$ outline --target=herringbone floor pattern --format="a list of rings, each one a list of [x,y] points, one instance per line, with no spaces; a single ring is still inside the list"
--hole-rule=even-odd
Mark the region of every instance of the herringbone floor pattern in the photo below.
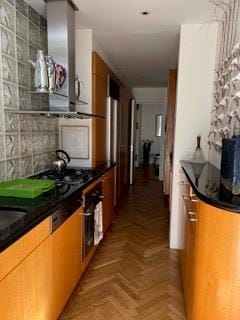
[[[184,305],[179,272],[179,259],[177,251],[168,250],[168,209],[162,193],[162,184],[151,175],[152,171],[151,167],[144,170],[138,168],[135,184],[123,198],[117,210],[112,228],[104,240],[85,274],[81,280],[60,317],[61,320],[176,320],[185,320]]]

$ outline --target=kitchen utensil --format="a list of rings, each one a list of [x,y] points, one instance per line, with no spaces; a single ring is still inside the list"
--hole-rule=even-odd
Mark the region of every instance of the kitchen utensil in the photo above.
[[[206,163],[206,162],[203,152],[201,148],[201,136],[197,136],[197,146],[195,151],[191,160],[192,163],[203,164],[201,163]]]
[[[37,91],[43,93],[48,93],[49,84],[48,79],[48,74],[45,56],[43,50],[38,50],[37,53],[37,57],[36,62],[34,62],[30,60],[29,61],[31,64],[35,69],[34,85],[36,90]]]
[[[56,71],[55,62],[52,56],[46,56],[46,61],[48,74],[49,88],[49,92],[54,92],[56,89]]]
[[[55,182],[50,180],[44,179],[46,180],[32,179],[14,179],[16,180],[12,180],[0,183],[0,196],[5,197],[27,198],[35,198],[39,196],[44,193],[49,191],[55,187]]]
[[[78,100],[80,96],[81,90],[80,85],[80,81],[78,76],[76,73],[75,78],[75,96],[76,100]]]
[[[70,157],[67,152],[66,152],[63,150],[56,150],[56,158],[55,158],[53,163],[54,169],[58,171],[59,172],[63,171],[65,170],[67,166],[67,162],[61,157],[60,158],[60,153],[64,154],[66,158],[69,164],[70,160]]]
[[[56,90],[60,90],[60,89],[63,85],[66,79],[66,71],[64,67],[58,64],[55,65],[56,69]]]

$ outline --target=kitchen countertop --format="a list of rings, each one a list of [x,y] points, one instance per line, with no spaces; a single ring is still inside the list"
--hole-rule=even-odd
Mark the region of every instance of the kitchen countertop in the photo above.
[[[183,170],[187,177],[194,192],[199,199],[213,206],[229,211],[236,213],[240,213],[240,196],[235,196],[230,193],[221,185],[220,180],[220,170],[207,161],[205,164],[194,164],[188,161],[180,161]]]
[[[6,211],[10,209],[19,211],[24,213],[20,219],[16,222],[9,225],[0,227],[0,252],[5,249],[42,221],[49,216],[67,200],[71,200],[71,197],[81,199],[82,193],[83,190],[99,178],[116,164],[110,162],[106,162],[105,164],[92,169],[94,169],[94,175],[88,181],[78,185],[70,185],[66,184],[61,187],[56,187],[52,190],[34,199],[9,198],[5,197],[0,197],[0,210],[6,209]]]

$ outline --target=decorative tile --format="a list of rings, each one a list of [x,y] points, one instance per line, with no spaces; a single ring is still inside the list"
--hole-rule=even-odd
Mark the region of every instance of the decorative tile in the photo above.
[[[8,133],[18,133],[19,131],[19,117],[18,115],[7,112],[6,111],[4,116],[5,122],[5,132]]]
[[[46,32],[47,34],[47,20],[43,17],[41,15],[40,20],[40,26],[41,30]]]
[[[18,81],[19,85],[26,87],[29,87],[30,75],[30,67],[27,65],[20,63],[18,63]]]
[[[1,40],[2,52],[10,56],[15,57],[15,37],[14,33],[3,27],[1,27]]]
[[[19,109],[21,110],[28,111],[26,110],[31,110],[31,97],[29,93],[27,92],[30,90],[26,89],[25,89],[21,87],[18,88],[19,98]]]
[[[21,134],[20,137],[20,152],[21,156],[31,155],[32,153],[32,135],[30,134]]]
[[[42,132],[43,130],[43,124],[42,117],[37,116],[33,116],[32,119],[32,131],[35,132]]]
[[[37,173],[43,171],[43,155],[41,154],[39,155],[34,155],[33,158],[34,173]]]
[[[27,42],[22,39],[18,37],[16,38],[17,46],[17,57],[18,61],[25,63],[29,65],[29,49],[28,42]]]
[[[20,177],[20,160],[18,159],[14,159],[6,161],[7,175],[7,180],[15,179],[19,177]]]
[[[16,0],[16,9],[20,11],[21,13],[27,17],[28,17],[28,10],[29,6],[28,5],[25,1],[21,0]]]
[[[29,48],[29,59],[35,62],[36,61],[37,49],[33,47],[30,45]],[[32,70],[34,71],[33,67]]]
[[[47,54],[48,50],[48,40],[47,35],[45,31],[40,31],[40,46]]]
[[[29,41],[32,46],[36,48],[40,48],[40,29],[32,23],[30,21],[29,23]]]
[[[8,2],[4,0],[0,0],[0,23],[5,26],[14,31],[14,27],[15,27],[14,23],[15,19],[14,18],[15,14],[15,10]]]
[[[3,133],[4,131],[4,114],[3,110],[0,110],[0,133]]]
[[[17,65],[15,60],[5,55],[2,55],[2,60],[3,76],[3,80],[12,82],[16,82],[16,65]]]
[[[43,152],[43,135],[38,133],[34,133],[32,136],[32,140],[33,152],[35,154],[42,152]]]
[[[18,108],[17,93],[17,86],[12,84],[6,83],[4,81],[3,86],[3,97],[4,107],[7,108],[17,109]]]
[[[25,157],[23,158],[22,158],[20,162],[21,168],[21,176],[23,177],[27,177],[32,175],[33,173],[33,162],[32,157]]]
[[[51,153],[44,153],[43,156],[43,170],[47,170],[52,168],[53,164],[53,158],[55,157],[55,153],[53,152],[49,152]]]
[[[22,14],[17,11],[16,14],[16,31],[17,35],[18,35],[24,39],[28,41],[29,39],[29,23],[27,18],[22,15]]]
[[[0,134],[0,147],[1,145],[0,150],[0,160],[4,160],[5,158],[5,148],[4,139],[4,135],[2,134]]]
[[[5,161],[1,161],[0,164],[0,181],[2,181],[6,180],[6,163]]]
[[[32,117],[29,115],[20,115],[20,132],[31,132],[32,130]]]
[[[13,6],[15,6],[15,0],[6,0]]]
[[[31,21],[35,24],[40,27],[40,16],[38,12],[34,10],[30,5],[29,8],[29,20]]]
[[[5,135],[5,139],[6,155],[7,158],[11,158],[19,156],[19,135],[17,134],[13,135]]]

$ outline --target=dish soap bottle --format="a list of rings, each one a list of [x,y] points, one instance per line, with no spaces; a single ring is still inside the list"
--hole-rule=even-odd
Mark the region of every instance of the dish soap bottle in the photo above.
[[[192,163],[201,164],[207,163],[206,162],[206,160],[204,156],[203,152],[201,148],[201,136],[199,136],[201,135],[197,136],[197,146],[191,160]]]

